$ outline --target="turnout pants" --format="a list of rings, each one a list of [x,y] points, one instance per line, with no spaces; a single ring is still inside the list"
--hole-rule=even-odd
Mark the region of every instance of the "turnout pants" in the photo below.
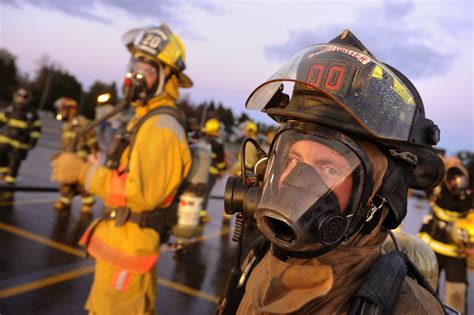
[[[60,187],[60,191],[61,197],[58,199],[63,203],[69,205],[71,204],[73,197],[77,195],[81,195],[81,200],[83,205],[93,205],[95,201],[94,196],[88,193],[81,185],[77,184],[61,184]]]
[[[18,149],[14,147],[7,143],[0,143],[0,173],[3,175],[12,177],[14,180],[17,176],[21,163],[27,156],[27,150],[23,149]]]

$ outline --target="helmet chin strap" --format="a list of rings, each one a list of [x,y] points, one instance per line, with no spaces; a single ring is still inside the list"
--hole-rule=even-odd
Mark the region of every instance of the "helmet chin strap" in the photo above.
[[[159,70],[158,77],[158,82],[155,93],[154,93],[153,97],[156,96],[158,96],[164,93],[164,87],[167,80],[167,77],[165,73],[164,67],[163,67],[160,62],[158,65]]]
[[[168,78],[166,75],[165,70],[162,64],[161,63],[157,63],[157,68],[158,74],[158,78],[150,89],[150,90],[146,97],[140,100],[140,103],[144,106],[151,99],[155,97],[160,96],[164,93],[164,88]]]

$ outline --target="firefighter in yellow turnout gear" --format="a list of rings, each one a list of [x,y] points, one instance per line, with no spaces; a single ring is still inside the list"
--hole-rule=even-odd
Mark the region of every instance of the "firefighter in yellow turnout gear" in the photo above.
[[[77,115],[77,103],[74,99],[67,97],[62,97],[55,102],[55,106],[57,110],[56,120],[65,121],[62,129],[60,150],[65,152],[69,150],[79,130],[89,122],[83,115]],[[77,183],[68,184],[66,183],[61,183],[60,188],[60,198],[54,203],[54,209],[61,211],[66,211],[70,209],[73,197],[80,194],[82,204],[81,209],[81,213],[90,214],[95,201],[94,196],[87,192],[82,186]],[[77,155],[79,155],[85,162],[90,154],[97,154],[98,150],[98,146],[95,131],[92,130],[84,137],[79,140]]]
[[[200,219],[202,223],[206,223],[209,221],[209,217],[207,213],[207,207],[209,200],[210,195],[213,188],[218,178],[222,178],[227,167],[225,159],[225,152],[223,143],[219,139],[221,127],[220,123],[217,119],[213,118],[206,122],[202,131],[204,133],[206,142],[210,145],[211,149],[211,153],[212,161],[211,166],[209,170],[209,174],[208,181],[206,187],[206,192],[201,211],[200,212]]]
[[[125,34],[123,38],[132,54],[131,70],[126,79],[132,80],[134,93],[131,98],[135,107],[135,115],[128,125],[129,143],[122,152],[109,153],[109,160],[115,156],[118,160],[116,167],[93,166],[83,162],[77,155],[63,154],[53,164],[53,178],[62,181],[74,179],[84,183],[86,189],[103,200],[106,206],[103,217],[93,222],[80,241],[86,246],[88,252],[96,261],[94,282],[85,307],[92,314],[153,314],[155,310],[156,288],[157,279],[155,265],[159,257],[161,214],[165,212],[172,203],[180,185],[190,169],[191,157],[186,138],[185,131],[176,113],[175,103],[179,96],[178,87],[192,87],[192,82],[183,72],[185,65],[184,46],[177,36],[165,25],[144,29],[135,29]],[[168,109],[168,113],[158,112],[163,109]]]
[[[0,112],[0,175],[7,185],[14,185],[17,177],[21,162],[27,157],[28,151],[36,146],[41,130],[41,121],[35,109],[29,106],[30,95],[28,91],[23,88],[19,88],[13,95],[13,102],[4,112]]]
[[[470,220],[474,207],[472,191],[469,187],[469,174],[457,157],[450,157],[445,160],[446,175],[442,183],[433,192],[430,198],[430,205],[433,211],[425,216],[421,229],[418,235],[436,254],[440,271],[445,270],[446,278],[444,303],[466,314],[466,300],[468,280],[466,259],[470,256],[474,256],[474,253],[469,253],[469,249],[474,245],[474,227]]]
[[[257,152],[253,145],[246,145],[245,150],[245,168],[252,171],[257,161],[258,161]],[[244,137],[256,139],[257,138],[258,128],[254,122],[249,120],[242,124],[242,133]],[[241,172],[241,156],[239,151],[237,159],[235,163],[231,166],[230,174],[234,176],[240,176]]]

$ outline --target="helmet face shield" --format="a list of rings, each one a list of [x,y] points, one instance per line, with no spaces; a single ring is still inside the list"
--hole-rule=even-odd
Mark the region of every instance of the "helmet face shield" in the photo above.
[[[364,191],[366,180],[366,169],[364,164],[348,145],[328,136],[302,133],[290,129],[282,132],[277,136],[270,154],[261,197],[255,215],[258,227],[267,238],[279,247],[296,252],[313,251],[341,240],[345,234],[359,208]]]
[[[356,122],[371,134],[379,138],[391,140],[408,141],[414,118],[417,105],[413,96],[407,86],[386,66],[370,56],[348,46],[333,44],[323,44],[309,47],[300,52],[264,83],[254,90],[246,102],[246,108],[265,111],[270,101],[282,85],[289,96],[296,92],[316,92],[324,94],[333,100],[354,118]]]

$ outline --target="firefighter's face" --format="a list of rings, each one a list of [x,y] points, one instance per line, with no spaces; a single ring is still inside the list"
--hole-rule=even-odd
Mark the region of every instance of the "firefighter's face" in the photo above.
[[[21,108],[25,106],[27,102],[27,95],[25,95],[21,93],[16,93],[14,97],[14,102]]]
[[[158,73],[156,68],[150,64],[139,60],[137,60],[134,65],[132,72],[133,74],[140,73],[143,75],[148,89],[151,89],[155,83],[158,79]]]
[[[311,166],[321,177],[327,186],[331,188],[340,205],[340,208],[343,212],[347,207],[352,189],[352,167],[344,157],[333,149],[323,144],[313,141],[303,140],[295,143],[291,146],[288,155],[288,163],[286,168],[279,180],[279,186],[297,164],[301,162]]]

